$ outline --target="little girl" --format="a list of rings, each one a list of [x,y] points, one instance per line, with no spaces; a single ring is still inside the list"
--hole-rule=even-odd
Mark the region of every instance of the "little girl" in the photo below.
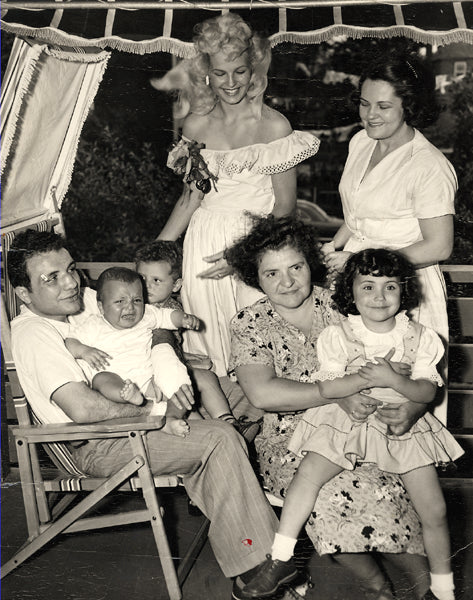
[[[254,578],[244,587],[245,597],[265,597],[294,577],[295,569],[291,558],[299,532],[309,518],[321,487],[344,469],[354,469],[356,463],[365,462],[376,463],[380,469],[400,475],[422,523],[424,543],[431,570],[431,588],[426,598],[442,600],[454,600],[454,587],[450,561],[450,547],[445,503],[434,466],[453,461],[464,453],[453,437],[437,419],[428,412],[403,436],[395,436],[372,414],[364,422],[355,422],[335,403],[307,410],[294,433],[288,449],[303,456],[297,472],[289,487],[281,517],[279,530],[275,537],[271,557],[259,567]],[[442,342],[434,331],[410,320],[405,312],[419,304],[419,290],[414,268],[401,254],[382,249],[368,249],[351,256],[337,281],[333,298],[340,313],[348,317],[339,324],[327,327],[319,337],[317,347],[320,369],[312,377],[319,382],[320,394],[328,399],[342,398],[370,388],[370,397],[377,400],[376,404],[401,403],[409,400],[427,404],[433,400],[437,386],[444,385],[435,367],[444,353]],[[393,598],[386,587],[380,590],[379,599]],[[405,368],[400,363],[410,364],[412,371],[410,377],[403,373]]]

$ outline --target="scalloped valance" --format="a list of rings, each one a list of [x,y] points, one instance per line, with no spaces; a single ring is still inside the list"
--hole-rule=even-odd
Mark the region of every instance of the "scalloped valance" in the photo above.
[[[45,1],[38,0],[12,1],[5,0],[2,4],[1,29],[22,37],[30,37],[49,44],[78,48],[96,47],[141,54],[163,51],[182,57],[189,57],[193,55],[192,35],[194,24],[225,10],[235,10],[257,30],[269,35],[273,46],[283,42],[294,42],[306,44],[320,43],[336,36],[343,35],[353,38],[371,37],[382,38],[403,36],[419,42],[441,45],[457,42],[473,43],[473,1],[408,0],[214,0],[207,2],[180,0],[149,1],[79,0],[65,0]]]

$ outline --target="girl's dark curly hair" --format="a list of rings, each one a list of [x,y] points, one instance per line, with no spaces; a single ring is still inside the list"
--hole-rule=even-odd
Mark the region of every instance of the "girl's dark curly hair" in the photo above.
[[[353,283],[357,275],[367,275],[393,277],[399,277],[401,286],[401,299],[399,311],[404,310],[408,311],[419,304],[421,296],[418,280],[414,267],[404,256],[397,252],[384,249],[367,249],[352,255],[348,260],[343,271],[337,277],[335,285],[335,292],[332,297],[336,307],[340,313],[346,316],[350,314],[358,316],[359,312],[354,302],[353,289]]]
[[[359,104],[362,86],[367,79],[385,81],[392,85],[396,95],[402,100],[406,124],[421,129],[435,122],[439,113],[439,106],[436,99],[435,90],[435,79],[433,74],[425,65],[413,56],[388,56],[378,58],[370,64],[360,78],[358,92],[355,99]]]
[[[235,273],[245,284],[261,290],[258,275],[258,269],[263,255],[269,250],[277,250],[289,246],[300,252],[306,259],[311,271],[312,281],[321,281],[326,273],[324,268],[317,238],[317,232],[314,226],[306,224],[293,217],[276,218],[270,214],[269,216],[252,216],[253,226],[249,234],[241,238],[231,247],[225,251],[225,257],[227,261],[233,268]]]

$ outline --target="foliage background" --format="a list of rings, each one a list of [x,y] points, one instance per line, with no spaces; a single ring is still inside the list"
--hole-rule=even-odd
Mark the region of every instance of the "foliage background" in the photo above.
[[[137,246],[155,238],[165,223],[181,191],[182,183],[165,165],[167,150],[173,138],[172,98],[151,88],[149,78],[162,76],[172,65],[171,57],[163,53],[143,56],[114,52],[82,134],[70,188],[62,206],[67,237],[75,256],[81,260],[131,260]],[[287,116],[294,128],[325,130],[358,122],[357,110],[351,99],[355,86],[349,76],[336,82],[324,83],[330,71],[359,75],[372,57],[390,52],[417,53],[421,46],[403,38],[386,40],[370,39],[340,41],[309,46],[283,44],[274,48],[266,101]],[[447,88],[447,93],[440,98],[444,109],[438,123],[423,133],[439,148],[454,148],[449,157],[458,173],[459,185],[456,207],[454,252],[448,262],[473,265],[473,147],[471,141],[473,130],[473,75],[469,75]],[[332,215],[342,216],[337,187],[347,153],[347,143],[340,143],[334,134],[328,133],[322,137],[321,149],[312,161],[307,161],[298,171],[299,197],[313,199],[317,190],[317,202]],[[13,36],[4,33],[1,38],[2,49],[1,64],[4,73]]]

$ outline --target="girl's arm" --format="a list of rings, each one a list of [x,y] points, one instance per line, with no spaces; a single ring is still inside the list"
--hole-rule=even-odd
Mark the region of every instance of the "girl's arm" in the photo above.
[[[451,214],[427,219],[419,219],[419,224],[423,238],[423,240],[399,250],[405,257],[413,263],[416,268],[425,267],[449,258],[453,248],[454,235],[453,216]]]
[[[109,361],[112,357],[103,351],[94,347],[89,346],[82,343],[78,340],[74,338],[65,338],[65,346],[75,359],[83,359],[93,368],[97,370],[103,369],[109,365]]]
[[[332,380],[319,381],[318,383],[320,392],[323,397],[329,399],[337,399],[342,398],[356,394],[370,387],[366,379],[357,373],[345,375]]]
[[[334,401],[324,398],[320,393],[318,383],[309,383],[296,381],[283,378],[277,376],[273,367],[262,364],[249,364],[239,366],[235,369],[238,381],[244,393],[252,405],[269,412],[295,412],[332,403]],[[358,420],[363,420],[375,411],[379,402],[361,394],[355,394],[350,397],[342,398],[336,402],[349,416],[355,412],[358,416]]]
[[[369,381],[369,387],[387,387],[393,389],[411,401],[424,404],[430,403],[434,398],[437,386],[432,382],[426,379],[419,379],[413,380],[394,371],[388,362],[383,358],[375,357],[378,364],[372,363],[368,363],[359,369],[359,373]]]
[[[185,184],[183,191],[174,208],[166,224],[156,239],[159,240],[168,240],[173,241],[177,240],[186,229],[195,210],[199,207],[203,197],[203,193],[195,189],[191,189],[189,185]]]

